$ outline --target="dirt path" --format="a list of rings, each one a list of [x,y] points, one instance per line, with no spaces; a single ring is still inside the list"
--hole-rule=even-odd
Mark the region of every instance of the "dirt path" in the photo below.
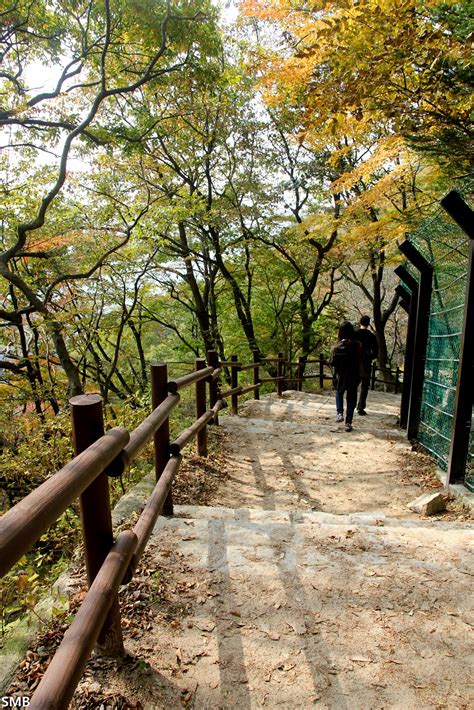
[[[119,660],[91,658],[71,706],[81,710],[172,710],[184,707],[200,710],[252,710],[260,708],[317,708],[324,710],[468,710],[474,706],[472,670],[474,523],[459,512],[424,520],[406,510],[406,503],[436,483],[424,456],[413,451],[396,425],[398,397],[371,392],[367,417],[357,419],[352,433],[335,424],[333,399],[290,392],[281,399],[273,396],[244,405],[241,417],[220,417],[224,432],[218,464],[226,460],[226,476],[217,478],[215,491],[206,490],[206,505],[176,505],[174,518],[160,518],[134,580],[120,592],[127,658]],[[23,695],[46,663],[54,634],[48,631],[38,640],[12,689]],[[83,578],[71,578],[72,595],[83,598]],[[195,460],[212,480],[212,462]]]
[[[126,601],[137,610],[127,630],[126,642],[130,657],[123,662],[110,662],[108,668],[94,661],[80,685],[81,708],[140,708],[158,710],[186,707],[201,710],[251,710],[258,708],[318,708],[322,710],[426,710],[430,709],[471,710],[474,700],[472,681],[472,551],[473,529],[459,528],[453,523],[414,524],[407,520],[373,525],[323,513],[308,513],[296,518],[293,513],[223,509],[199,509],[182,506],[173,520],[161,521],[140,573]],[[118,702],[107,706],[107,693]],[[88,695],[92,704],[83,704]]]
[[[355,416],[353,432],[345,433],[343,424],[336,424],[334,399],[332,395],[318,395],[289,391],[281,399],[271,394],[260,401],[250,400],[242,407],[239,417],[221,417],[221,424],[228,433],[225,449],[228,466],[228,477],[213,500],[214,505],[287,510],[313,509],[337,514],[361,511],[383,511],[386,516],[413,518],[406,504],[418,496],[427,481],[419,472],[428,466],[426,457],[410,450],[405,433],[396,426],[400,403],[399,396],[370,391],[366,418]],[[432,486],[437,481],[431,477]]]

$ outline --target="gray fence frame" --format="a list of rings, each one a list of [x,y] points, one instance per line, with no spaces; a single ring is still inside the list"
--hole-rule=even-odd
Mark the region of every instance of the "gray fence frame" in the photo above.
[[[470,490],[474,490],[473,484],[466,480],[468,465],[474,396],[474,213],[457,192],[452,190],[441,202],[442,207],[470,239],[462,332],[452,427],[450,434],[450,447],[447,465],[447,484],[464,483]],[[406,240],[398,247],[419,274],[417,279],[404,267],[398,267],[394,272],[400,277],[405,298],[405,305],[409,311],[405,361],[405,385],[400,408],[400,425],[407,430],[407,437],[411,440],[418,440],[424,380],[433,267],[410,241]]]

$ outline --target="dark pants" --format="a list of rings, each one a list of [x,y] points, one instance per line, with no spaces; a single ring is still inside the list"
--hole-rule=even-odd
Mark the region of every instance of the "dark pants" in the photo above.
[[[361,378],[360,390],[359,399],[357,406],[357,410],[360,411],[365,410],[367,398],[368,393],[370,384],[370,376]]]
[[[345,390],[346,396],[346,415],[345,420],[346,424],[351,424],[357,400],[357,385],[349,387]],[[343,392],[336,391],[336,408],[338,414],[343,414],[344,408],[343,398],[345,393]]]

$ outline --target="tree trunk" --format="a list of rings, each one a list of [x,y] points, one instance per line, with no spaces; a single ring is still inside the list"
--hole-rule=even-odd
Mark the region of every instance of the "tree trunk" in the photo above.
[[[61,325],[56,321],[50,321],[47,325],[53,341],[58,358],[68,380],[68,393],[69,397],[84,394],[79,371],[77,367],[70,358],[66,344],[63,337]]]

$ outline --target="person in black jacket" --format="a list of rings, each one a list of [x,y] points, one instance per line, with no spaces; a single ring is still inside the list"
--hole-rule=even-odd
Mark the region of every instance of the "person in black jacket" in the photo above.
[[[333,369],[333,384],[336,394],[336,407],[337,413],[336,422],[344,422],[344,393],[346,393],[346,406],[345,431],[350,432],[352,428],[352,421],[357,399],[357,389],[360,379],[360,344],[356,339],[354,327],[350,322],[346,321],[340,325],[338,334],[339,342],[332,348],[329,362]]]
[[[361,344],[361,384],[357,409],[358,414],[362,416],[367,415],[365,410],[369,386],[373,360],[377,358],[378,354],[378,345],[376,337],[368,328],[370,321],[369,316],[365,315],[360,318],[360,327],[356,333],[356,338]]]

